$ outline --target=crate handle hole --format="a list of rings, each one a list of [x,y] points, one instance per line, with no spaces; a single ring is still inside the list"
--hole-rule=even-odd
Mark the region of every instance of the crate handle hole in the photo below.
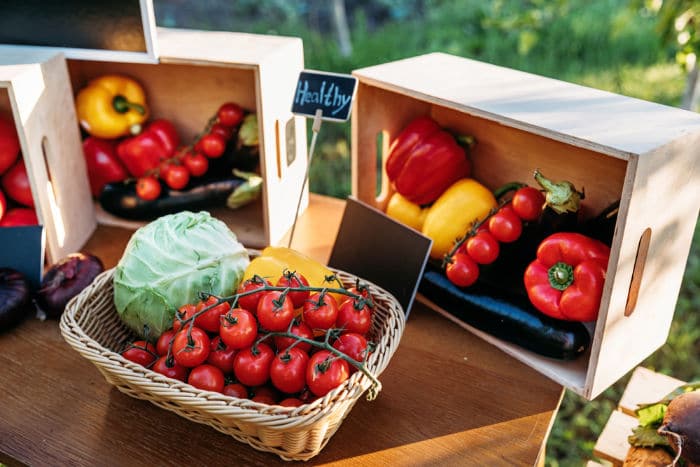
[[[628,317],[634,312],[637,302],[643,274],[651,238],[651,228],[647,228],[641,235],[633,269],[631,282],[625,309],[624,316]]]
[[[282,175],[282,160],[281,156],[280,133],[280,127],[279,120],[275,120],[275,138],[276,160],[277,176],[281,181]]]
[[[45,191],[51,213],[52,226],[54,226],[56,234],[56,239],[59,247],[63,247],[65,240],[65,228],[59,207],[58,208],[56,189],[53,180],[49,162],[51,152],[48,139],[45,135],[41,141],[41,145],[44,165],[46,174],[47,174],[46,186],[42,188]]]
[[[376,180],[375,195],[377,203],[380,205],[388,199],[390,186],[386,172],[386,160],[389,154],[389,143],[390,139],[387,130],[382,130],[376,134],[376,144],[375,148],[376,152],[376,168],[375,172],[376,176]]]

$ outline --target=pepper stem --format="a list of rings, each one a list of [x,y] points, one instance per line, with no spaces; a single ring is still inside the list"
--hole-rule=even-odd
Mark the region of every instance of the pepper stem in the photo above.
[[[144,116],[146,112],[144,106],[139,104],[128,101],[124,96],[120,95],[116,95],[112,100],[112,104],[115,110],[120,113],[125,113],[130,110],[134,110],[140,114]]]
[[[580,201],[585,198],[585,193],[577,191],[574,185],[567,181],[554,182],[547,178],[537,169],[534,171],[534,177],[537,182],[545,191],[546,205],[553,209],[556,213],[561,214],[568,212],[578,212],[580,205]]]
[[[565,290],[569,286],[573,283],[574,277],[572,266],[563,262],[558,262],[549,268],[548,273],[549,284],[554,288],[561,291]]]

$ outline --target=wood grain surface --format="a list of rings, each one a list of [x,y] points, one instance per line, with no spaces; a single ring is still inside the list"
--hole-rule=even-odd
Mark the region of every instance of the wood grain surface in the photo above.
[[[412,311],[400,347],[381,378],[384,388],[375,402],[359,401],[324,450],[309,463],[318,465],[535,465],[562,395],[561,387],[418,303]],[[134,399],[109,386],[95,367],[64,343],[56,322],[30,319],[13,330],[0,335],[0,365],[2,369],[0,413],[0,463],[40,465],[275,465],[285,463],[274,455],[258,451],[204,425],[197,424],[144,401]],[[325,212],[339,221],[343,203],[312,195],[311,207],[303,216],[295,238],[295,247],[317,246],[308,253],[318,257],[328,256],[338,224],[326,230],[312,228]],[[84,250],[98,254],[109,268],[116,263],[131,232],[122,228],[100,226]]]

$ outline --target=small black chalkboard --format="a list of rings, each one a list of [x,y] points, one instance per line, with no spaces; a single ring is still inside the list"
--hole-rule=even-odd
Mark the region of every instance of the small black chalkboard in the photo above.
[[[38,288],[41,281],[44,263],[45,238],[43,226],[22,226],[20,227],[0,227],[0,267],[8,267],[16,270],[24,274],[30,282],[34,289]]]
[[[301,72],[295,89],[292,109],[292,113],[303,116],[314,117],[317,111],[322,110],[322,120],[339,121],[346,121],[349,117],[357,86],[357,78],[349,75],[306,70]]]
[[[350,197],[347,202],[341,223],[329,261],[329,266],[346,271],[376,284],[391,293],[399,302],[408,316],[427,262],[433,241],[412,229],[388,217],[378,210]]]

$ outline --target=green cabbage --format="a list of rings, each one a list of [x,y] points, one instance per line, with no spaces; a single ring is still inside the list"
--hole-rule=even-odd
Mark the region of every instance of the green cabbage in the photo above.
[[[231,295],[238,286],[249,263],[248,253],[224,223],[212,217],[206,212],[195,213],[184,211],[176,214],[164,216],[137,230],[131,238],[114,272],[114,302],[121,319],[139,335],[144,336],[144,326],[148,326],[148,339],[154,339],[171,326],[176,309],[185,304],[198,302],[200,291],[218,295]]]

